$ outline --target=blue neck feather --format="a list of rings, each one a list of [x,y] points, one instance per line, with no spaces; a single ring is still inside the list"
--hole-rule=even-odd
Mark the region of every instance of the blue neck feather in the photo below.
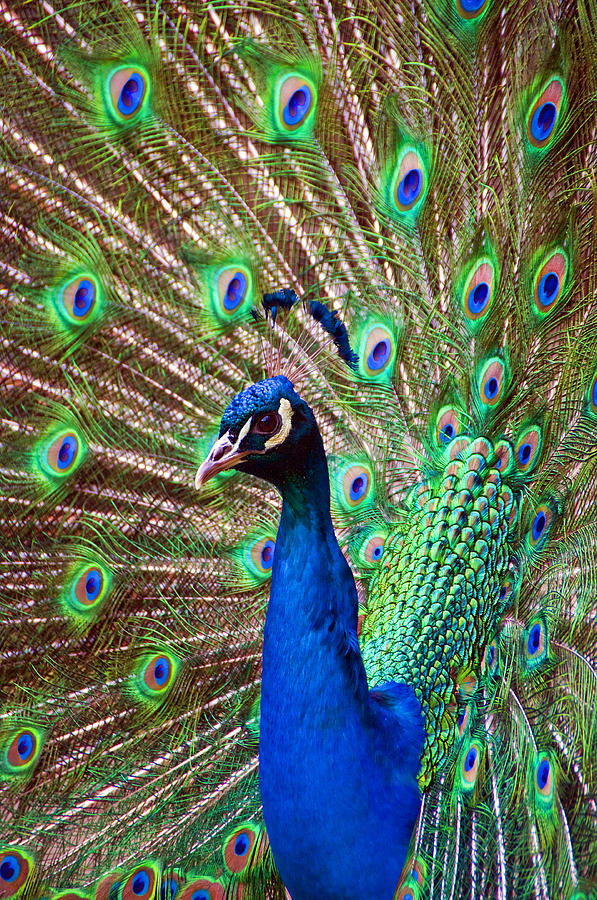
[[[260,733],[260,783],[266,824],[276,864],[294,900],[348,900],[365,896],[391,900],[401,872],[420,802],[416,779],[423,742],[421,710],[410,686],[389,684],[370,695],[357,640],[357,595],[353,576],[337,542],[330,517],[329,479],[323,443],[315,426],[307,452],[301,454],[292,470],[275,479],[284,499],[272,574],[272,586],[265,628]]]

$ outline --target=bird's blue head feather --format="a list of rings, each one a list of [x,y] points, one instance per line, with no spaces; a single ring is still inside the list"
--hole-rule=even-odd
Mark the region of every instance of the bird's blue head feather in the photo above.
[[[197,478],[198,486],[220,471],[232,468],[258,476],[279,487],[287,474],[301,472],[315,447],[323,453],[321,439],[313,413],[305,401],[298,395],[289,379],[284,376],[277,376],[254,384],[235,396],[222,416],[218,440],[200,469]]]

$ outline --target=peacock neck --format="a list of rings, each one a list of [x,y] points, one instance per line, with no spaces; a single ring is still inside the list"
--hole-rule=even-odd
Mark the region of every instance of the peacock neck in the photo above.
[[[291,466],[285,465],[276,483],[283,499],[282,517],[280,527],[287,517],[303,519],[314,524],[319,523],[333,533],[330,511],[330,491],[328,467],[322,440],[318,430],[314,430],[309,436],[309,440],[299,445],[294,454]]]
[[[308,647],[317,658],[323,677],[337,679],[345,702],[347,681],[352,693],[356,692],[362,701],[367,690],[365,672],[359,651],[356,633],[358,613],[357,597],[351,572],[337,542],[330,514],[330,492],[328,466],[321,437],[317,431],[309,445],[296,459],[291,471],[287,470],[280,484],[283,502],[272,575],[272,584],[266,629],[275,626],[278,636],[291,625],[294,641],[300,638],[303,664]],[[326,661],[322,667],[322,653]]]
[[[371,702],[356,633],[358,605],[354,578],[336,540],[330,514],[329,477],[320,437],[280,485],[283,505],[276,546],[264,638],[260,728],[260,784],[265,821],[276,864],[294,900],[308,900],[315,895],[322,900],[355,900],[365,895],[387,900],[393,895],[420,803],[415,776],[422,742],[420,712],[414,696],[417,744],[404,771],[399,772],[402,733],[399,716]]]

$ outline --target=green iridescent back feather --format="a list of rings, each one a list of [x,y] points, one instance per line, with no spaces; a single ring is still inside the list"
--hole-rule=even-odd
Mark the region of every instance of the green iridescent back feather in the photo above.
[[[597,335],[595,244],[596,13],[592,3],[425,3],[285,4],[95,2],[57,7],[34,0],[3,12],[1,49],[2,445],[2,705],[0,711],[0,895],[24,897],[170,898],[284,897],[263,827],[258,786],[259,658],[280,503],[273,491],[240,474],[224,474],[199,497],[193,489],[194,472],[216,436],[220,415],[235,392],[270,373],[286,372],[315,412],[329,455],[335,528],[359,578],[362,649],[371,686],[394,679],[413,684],[423,706],[428,737],[421,765],[422,811],[397,898],[588,898],[597,879],[596,597]],[[300,306],[276,330],[250,317],[263,292],[288,286],[339,311],[359,359],[354,373],[337,360],[325,336]]]

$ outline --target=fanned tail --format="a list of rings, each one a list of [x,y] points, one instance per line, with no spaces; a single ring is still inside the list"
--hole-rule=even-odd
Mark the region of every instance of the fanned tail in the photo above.
[[[363,646],[372,684],[388,678],[389,659],[366,650],[399,639],[374,617],[380,573],[409,526],[445,478],[465,479],[458,489],[491,493],[485,469],[499,472],[500,530],[472,536],[499,545],[481,620],[464,660],[425,699],[429,740],[421,771],[422,811],[397,898],[587,898],[596,879],[596,548],[594,482],[597,453],[597,317],[595,313],[595,12],[591,4],[437,2],[412,5],[254,2],[250,5],[96,2],[63,7],[35,2],[2,8],[1,172],[2,328],[2,689],[0,771],[3,798],[0,896],[150,897],[198,899],[285,897],[267,841],[259,802],[258,749],[261,643],[279,508],[274,492],[239,474],[223,473],[199,496],[193,488],[194,472],[215,438],[222,409],[247,383],[281,371],[297,382],[316,413],[330,458],[334,523],[360,579]],[[300,301],[272,326],[251,316],[265,294],[294,290]],[[346,325],[351,351],[333,322],[309,312],[321,302]],[[391,610],[409,562],[403,558],[392,578]],[[432,617],[422,630],[433,647],[439,630]],[[408,656],[410,672],[423,672],[421,661]]]

